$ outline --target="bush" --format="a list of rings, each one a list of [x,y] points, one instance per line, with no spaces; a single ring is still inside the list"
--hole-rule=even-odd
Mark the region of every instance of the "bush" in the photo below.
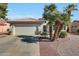
[[[42,32],[40,31],[35,31],[35,34],[38,35]]]
[[[47,36],[47,32],[42,32],[41,35],[46,36]]]
[[[79,34],[79,29],[77,29],[77,33]]]
[[[67,32],[65,31],[61,31],[60,35],[59,36],[60,38],[64,38],[67,37]]]
[[[10,35],[12,33],[9,28],[8,30],[7,28],[7,33],[8,31],[7,35]]]

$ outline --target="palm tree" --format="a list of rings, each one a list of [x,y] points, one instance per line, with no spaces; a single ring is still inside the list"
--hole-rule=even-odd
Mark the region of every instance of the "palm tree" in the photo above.
[[[9,4],[5,3],[0,3],[0,19],[5,19],[7,15],[7,8],[8,6],[7,5]]]
[[[49,30],[50,40],[52,40],[52,25],[55,19],[54,15],[55,16],[56,9],[56,5],[54,4],[49,4],[51,5],[46,5],[44,9],[44,11],[43,18],[48,21],[49,26]]]
[[[76,5],[72,4],[71,4],[67,6],[64,12],[63,10],[63,13],[59,13],[59,10],[58,12],[55,5],[50,5],[45,7],[44,12],[43,19],[44,17],[44,19],[49,21],[49,27],[50,39],[53,41],[57,39],[58,38],[63,27],[65,24],[67,26],[70,22],[71,18],[70,20],[71,16],[71,11],[76,10],[77,10]],[[54,35],[52,40],[52,22],[55,26],[55,28],[54,26],[55,30]],[[54,23],[55,23],[56,24],[54,24]]]
[[[55,27],[56,29],[55,29],[54,37],[53,37],[53,40],[56,40],[59,37],[60,33],[64,25],[69,26],[71,20],[71,16],[73,16],[71,15],[71,11],[73,11],[73,10],[77,10],[76,5],[73,4],[71,4],[66,7],[66,9],[63,11],[63,13],[59,13],[56,15],[57,16],[56,22],[55,22]],[[70,30],[70,27],[69,27],[69,30]],[[64,12],[65,11],[65,12]]]
[[[70,22],[70,18],[68,17],[68,13],[62,12],[64,13],[58,13],[54,16],[56,16],[55,26],[55,30],[53,38],[53,41],[57,39],[59,36],[62,29],[64,25],[67,26]]]
[[[55,23],[54,26],[55,24],[54,28],[55,29],[54,32],[55,30],[54,34],[53,39],[52,41],[56,40],[58,37],[58,35],[60,31],[58,30],[61,30],[61,24],[62,26],[61,17],[62,17],[60,13],[58,11],[56,15],[55,13],[56,20],[55,18]]]
[[[71,13],[72,11],[77,10],[78,10],[76,5],[74,4],[69,4],[64,11],[68,13],[68,16],[70,20]],[[69,23],[67,32],[71,32],[70,29],[70,25]]]

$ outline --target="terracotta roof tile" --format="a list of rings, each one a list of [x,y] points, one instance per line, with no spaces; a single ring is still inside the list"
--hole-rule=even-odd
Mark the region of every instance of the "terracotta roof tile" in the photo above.
[[[39,20],[31,18],[23,18],[25,19],[21,19],[11,20],[7,21],[10,23],[15,23],[13,22],[17,23],[21,22],[22,23],[42,23],[44,21],[40,20]]]
[[[0,20],[0,24],[8,23],[5,21],[5,20]]]
[[[16,21],[37,21],[37,19],[31,18],[25,18],[21,19],[16,19]]]

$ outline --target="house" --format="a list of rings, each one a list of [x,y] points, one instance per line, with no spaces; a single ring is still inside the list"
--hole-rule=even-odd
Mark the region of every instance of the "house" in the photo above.
[[[7,21],[1,19],[0,22],[0,34],[7,33],[9,32],[7,31],[10,27],[10,25],[11,24],[7,23]]]
[[[7,22],[1,22],[0,20],[0,22],[4,24],[5,23],[7,27],[4,27],[4,30],[7,31],[7,29],[11,29],[12,27],[12,34],[15,35],[36,35],[40,32],[43,32],[44,30],[44,26],[46,26],[46,29],[45,29],[49,35],[49,30],[48,21],[46,21],[42,19],[42,20],[31,18],[23,18],[25,19],[21,19],[11,20],[7,20]],[[62,30],[66,30],[67,29],[65,25]],[[52,25],[53,31],[54,34],[54,27]],[[1,26],[0,28],[1,30]],[[3,32],[3,29],[2,30]]]
[[[44,21],[43,20],[39,20],[31,18],[27,18],[23,19],[10,20],[6,21],[9,23],[13,26],[14,30],[14,34],[17,35],[35,35],[36,31],[40,31],[40,28],[42,27],[40,27],[43,23]]]
[[[79,30],[79,21],[77,20],[76,20],[72,22],[71,27],[71,31],[72,33],[76,33],[77,31],[78,28]]]

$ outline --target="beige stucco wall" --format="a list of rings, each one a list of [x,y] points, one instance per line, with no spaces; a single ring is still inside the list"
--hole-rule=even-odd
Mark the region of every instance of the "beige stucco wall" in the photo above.
[[[5,23],[2,25],[0,25],[0,33],[6,33],[8,31],[6,30],[10,28],[9,24],[10,25],[9,23]]]

